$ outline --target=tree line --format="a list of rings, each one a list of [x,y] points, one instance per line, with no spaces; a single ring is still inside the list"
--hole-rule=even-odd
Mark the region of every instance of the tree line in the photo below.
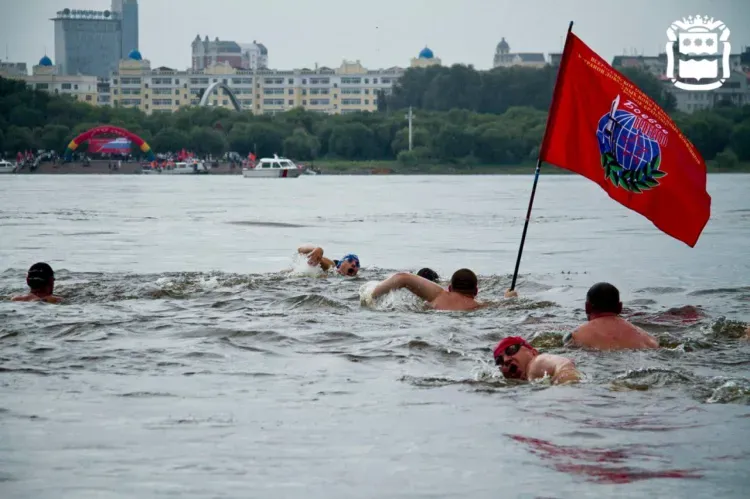
[[[23,82],[0,78],[0,151],[12,157],[19,151],[42,149],[62,152],[73,137],[97,125],[108,124],[125,128],[145,139],[155,152],[176,152],[184,148],[199,154],[218,156],[231,150],[245,157],[250,151],[263,158],[277,153],[303,162],[316,159],[365,160],[397,160],[406,165],[449,163],[457,166],[479,164],[513,165],[535,160],[544,131],[556,68],[500,68],[490,71],[477,71],[469,66],[410,68],[388,96],[380,95],[378,112],[328,115],[297,108],[274,116],[231,111],[221,108],[187,107],[176,112],[147,115],[136,109],[92,106],[69,98],[29,89]],[[629,69],[623,72],[667,111],[707,160],[716,159],[728,166],[750,159],[750,106],[739,108],[725,105],[687,115],[674,110],[674,97],[650,74]],[[414,107],[413,149],[409,151],[406,108]]]

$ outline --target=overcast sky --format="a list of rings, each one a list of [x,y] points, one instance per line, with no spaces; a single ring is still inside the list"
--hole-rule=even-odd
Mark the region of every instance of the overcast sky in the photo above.
[[[725,21],[731,30],[733,53],[750,45],[750,0],[328,0],[140,0],[140,50],[153,65],[184,69],[190,65],[191,43],[196,35],[248,43],[258,39],[269,49],[269,67],[277,69],[311,67],[315,64],[337,67],[343,59],[360,60],[367,69],[406,65],[427,44],[444,64],[465,63],[482,70],[491,67],[496,44],[505,36],[513,52],[559,52],[570,19],[575,22],[574,31],[590,46],[607,60],[625,51],[652,54],[664,50],[667,29],[673,20],[702,13]],[[45,52],[54,58],[54,33],[51,17],[62,8],[101,10],[110,9],[111,0],[0,0],[0,59],[14,61],[35,65]]]

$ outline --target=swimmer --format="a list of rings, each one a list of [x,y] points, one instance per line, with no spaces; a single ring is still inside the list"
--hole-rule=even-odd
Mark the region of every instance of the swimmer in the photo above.
[[[587,292],[585,308],[588,321],[569,334],[565,340],[565,344],[600,350],[650,349],[659,348],[658,341],[642,329],[632,324],[620,316],[622,309],[618,288],[608,283],[598,283],[591,287]]]
[[[439,283],[439,275],[433,270],[429,268],[421,268],[416,274],[416,275],[426,279],[435,283]]]
[[[357,256],[353,254],[347,254],[340,260],[332,260],[323,256],[325,251],[320,247],[316,247],[311,245],[306,245],[298,248],[298,253],[308,256],[308,264],[314,267],[319,266],[322,270],[327,272],[330,268],[335,268],[337,273],[346,276],[356,276],[360,268],[360,262]]]
[[[60,303],[62,298],[53,294],[55,281],[54,272],[47,263],[39,262],[31,266],[28,271],[26,282],[30,289],[30,294],[12,297],[12,301],[26,302],[37,301],[42,301],[50,303]]]
[[[375,299],[393,290],[405,288],[424,300],[433,308],[437,310],[464,311],[473,310],[485,306],[475,301],[478,293],[478,283],[476,275],[470,269],[460,269],[453,274],[447,291],[438,284],[420,276],[403,272],[395,274],[382,282],[373,290],[372,298]]]
[[[549,375],[553,384],[570,383],[580,381],[581,376],[572,360],[565,357],[549,354],[541,354],[521,337],[516,336],[505,338],[499,342],[494,351],[495,364],[499,367],[505,378],[533,381]]]

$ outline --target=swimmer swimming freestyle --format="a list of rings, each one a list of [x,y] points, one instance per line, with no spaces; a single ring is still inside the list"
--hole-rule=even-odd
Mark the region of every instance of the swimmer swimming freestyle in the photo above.
[[[326,272],[333,268],[338,274],[351,277],[356,276],[360,269],[360,261],[356,254],[347,254],[340,260],[332,260],[324,256],[324,252],[323,248],[310,245],[305,245],[298,248],[298,254],[307,255],[309,265],[315,267],[319,267]]]
[[[622,304],[620,300],[619,290],[611,284],[603,282],[594,285],[587,291],[585,309],[588,321],[566,336],[564,342],[568,345],[600,350],[649,349],[659,348],[659,343],[655,338],[642,329],[632,324],[620,316],[622,312]]]
[[[502,339],[495,348],[493,354],[496,363],[505,378],[531,381],[549,376],[553,384],[571,383],[580,381],[581,376],[572,360],[561,356],[549,354],[541,354],[523,338],[514,336]]]
[[[26,282],[30,289],[29,294],[12,297],[12,301],[21,302],[43,301],[49,303],[60,303],[62,298],[53,294],[55,281],[54,272],[49,264],[42,262],[37,262],[28,269]]]

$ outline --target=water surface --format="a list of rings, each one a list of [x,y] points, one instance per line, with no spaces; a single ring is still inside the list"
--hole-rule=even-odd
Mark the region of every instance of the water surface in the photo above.
[[[0,179],[0,297],[22,292],[25,269],[36,261],[48,261],[56,270],[64,306],[0,302],[0,486],[1,497],[322,497],[746,497],[750,479],[750,343],[736,338],[739,327],[731,321],[750,321],[750,176],[711,176],[712,218],[695,249],[658,232],[648,221],[613,202],[594,183],[575,177],[541,177],[519,280],[520,301],[502,300],[511,278],[531,185],[531,176],[325,177],[262,181],[235,177],[5,176]],[[595,353],[557,348],[552,341],[546,350],[574,357],[586,380],[578,386],[509,383],[499,377],[491,362],[491,346],[505,335],[561,334],[582,322],[585,289],[603,279],[619,286],[629,317],[660,338],[666,347],[654,352]],[[430,265],[446,278],[459,267],[473,268],[480,276],[480,297],[494,306],[469,314],[428,312],[410,297],[399,293],[370,308],[360,305],[360,287],[400,270],[414,271]],[[365,267],[358,279],[318,278],[291,273],[295,248],[306,242],[321,244],[333,258],[356,251]]]

